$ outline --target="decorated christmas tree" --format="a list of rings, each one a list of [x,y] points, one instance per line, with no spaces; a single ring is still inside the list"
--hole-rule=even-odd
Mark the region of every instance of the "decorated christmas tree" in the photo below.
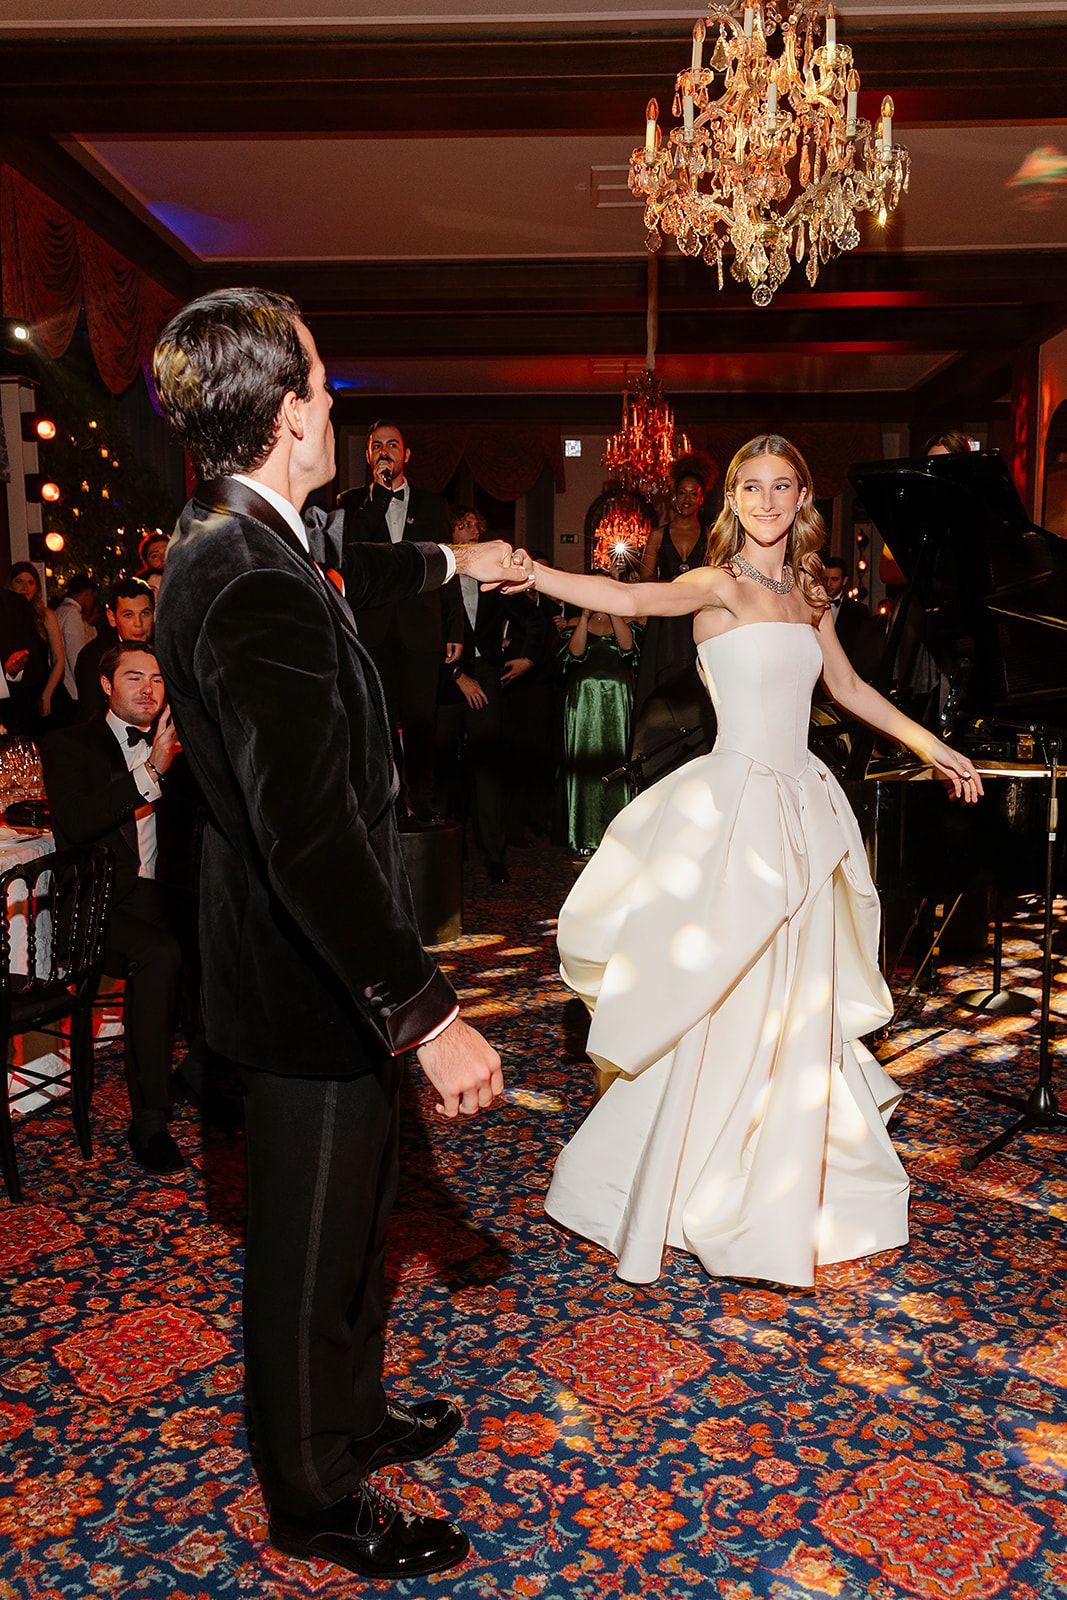
[[[39,377],[38,409],[56,423],[56,438],[39,449],[41,472],[61,488],[58,503],[42,506],[44,531],[60,531],[65,541],[61,552],[48,551],[46,571],[59,582],[75,572],[85,572],[103,585],[119,575],[134,573],[139,565],[138,547],[145,534],[158,528],[172,530],[177,509],[173,495],[164,490],[155,475],[136,460],[116,402],[91,365],[73,347],[61,361],[47,364]]]

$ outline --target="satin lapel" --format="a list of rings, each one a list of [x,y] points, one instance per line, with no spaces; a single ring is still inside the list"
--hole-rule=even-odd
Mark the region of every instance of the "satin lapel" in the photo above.
[[[282,543],[289,554],[304,566],[314,569],[315,565],[286,521],[269,502],[246,485],[231,478],[222,478],[198,486],[192,498],[216,511],[232,513],[256,521]],[[347,602],[333,584],[323,578],[322,585],[328,601],[345,631],[364,659],[370,659],[361,643],[353,614]]]

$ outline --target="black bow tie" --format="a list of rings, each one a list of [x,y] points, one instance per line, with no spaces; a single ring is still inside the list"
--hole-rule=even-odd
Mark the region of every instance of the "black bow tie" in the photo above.
[[[128,747],[132,747],[142,741],[147,744],[152,744],[152,736],[150,730],[143,730],[134,726],[127,725],[126,730],[126,736]]]
[[[405,490],[391,490],[390,493],[392,498],[396,500],[403,500],[405,497]]]

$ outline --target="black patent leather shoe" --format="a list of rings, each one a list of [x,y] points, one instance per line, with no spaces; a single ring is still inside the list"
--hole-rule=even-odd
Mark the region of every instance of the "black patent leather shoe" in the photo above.
[[[133,1124],[128,1127],[127,1139],[134,1158],[142,1168],[152,1174],[161,1175],[177,1172],[185,1168],[186,1162],[179,1147],[166,1129],[157,1129],[146,1135],[139,1134]]]
[[[469,1539],[457,1528],[444,1520],[412,1514],[368,1483],[364,1483],[347,1498],[311,1517],[295,1517],[272,1511],[267,1528],[272,1546],[286,1555],[303,1560],[324,1560],[369,1578],[398,1580],[446,1569],[463,1561],[470,1551]]]
[[[366,1451],[363,1470],[369,1472],[391,1464],[408,1463],[426,1458],[442,1448],[458,1432],[463,1420],[461,1411],[450,1401],[438,1399],[409,1405],[393,1401],[388,1402],[385,1420],[374,1433],[352,1445],[357,1458]]]

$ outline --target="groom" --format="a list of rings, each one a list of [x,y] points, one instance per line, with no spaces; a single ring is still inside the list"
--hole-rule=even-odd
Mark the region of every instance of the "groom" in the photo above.
[[[327,1560],[376,1579],[401,1579],[449,1567],[469,1552],[467,1537],[449,1523],[403,1510],[368,1481],[377,1468],[430,1456],[461,1427],[461,1413],[444,1398],[409,1405],[387,1398],[382,1383],[385,1236],[397,1184],[397,1094],[403,1055],[413,1048],[446,1116],[473,1115],[503,1090],[499,1057],[459,1016],[455,992],[419,942],[393,818],[396,781],[381,685],[354,625],[351,609],[400,601],[440,586],[458,569],[491,584],[515,577],[509,545],[498,543],[450,552],[435,544],[356,545],[348,555],[346,597],[312,552],[300,511],[308,495],[334,476],[334,442],[325,369],[294,302],[279,295],[239,288],[210,294],[181,310],[164,330],[154,356],[157,391],[201,478],[170,545],[157,622],[158,651],[182,743],[209,810],[200,894],[205,1018],[209,1045],[244,1067],[249,1192],[244,1315],[246,1379],[251,1433],[275,1547],[297,1557]]]

